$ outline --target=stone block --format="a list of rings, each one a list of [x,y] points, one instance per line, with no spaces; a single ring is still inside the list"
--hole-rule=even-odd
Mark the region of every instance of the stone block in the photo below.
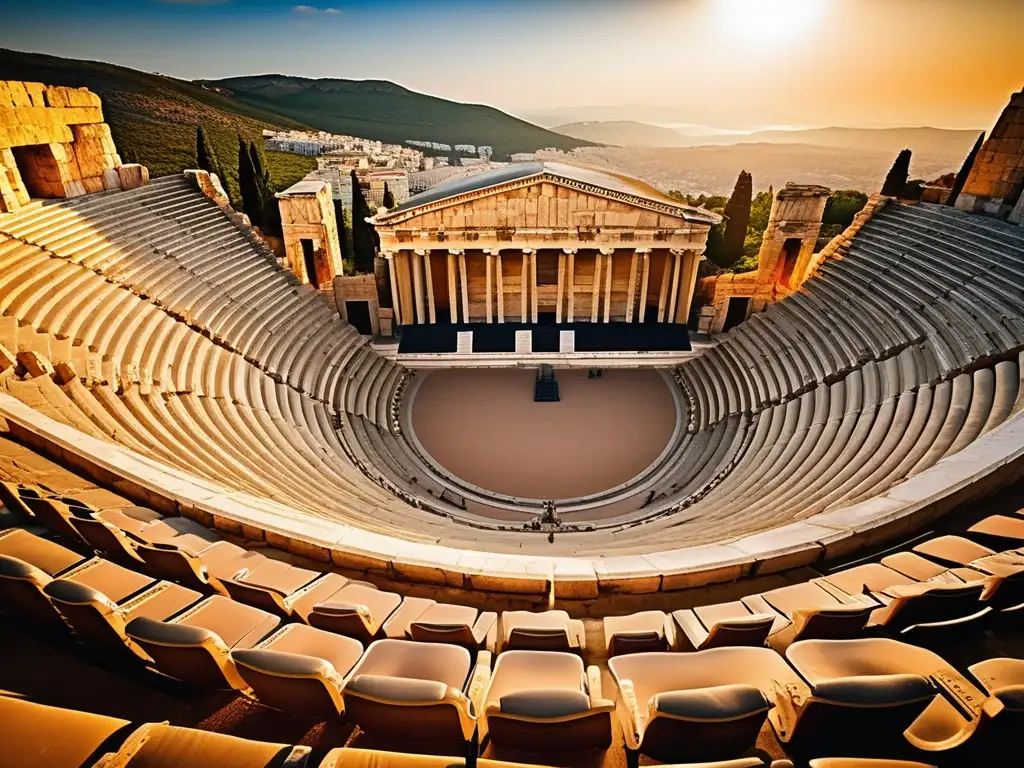
[[[148,168],[139,164],[126,164],[120,166],[116,169],[120,182],[120,187],[125,190],[134,189],[143,186],[149,182],[149,173]]]
[[[34,378],[40,376],[48,376],[54,374],[54,367],[47,358],[32,350],[26,350],[17,353],[16,358],[17,362],[24,367],[30,376]]]
[[[104,190],[103,176],[90,176],[74,183],[80,183],[84,188],[83,194],[99,192]],[[68,198],[74,195],[68,194]]]
[[[0,372],[7,370],[9,368],[14,367],[17,363],[16,355],[4,345],[0,343]]]
[[[26,89],[24,82],[16,81],[8,81],[11,106],[18,107],[28,107],[32,106],[31,98]]]
[[[101,176],[104,190],[115,190],[121,188],[120,177],[117,169],[106,169]]]

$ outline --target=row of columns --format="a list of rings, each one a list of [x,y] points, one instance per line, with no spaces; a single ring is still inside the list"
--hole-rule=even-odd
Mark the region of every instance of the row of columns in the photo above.
[[[395,321],[400,324],[436,323],[436,310],[429,250],[416,250],[382,253],[388,264]],[[687,318],[676,316],[681,291],[690,291],[696,270],[697,258],[685,264],[685,250],[670,250],[663,269],[657,314],[658,322],[686,322]],[[632,251],[628,284],[625,322],[644,321],[648,309],[646,299],[650,282],[651,248],[639,248]],[[589,313],[590,322],[610,322],[614,248],[600,248],[596,254]],[[450,248],[447,252],[447,283],[452,322],[469,323],[469,292],[465,250]],[[565,322],[576,322],[578,316],[575,286],[575,259],[578,249],[565,247],[559,255],[557,281],[556,323]],[[496,296],[497,323],[505,323],[505,306],[502,249],[491,248],[482,250],[485,257],[485,306],[487,323],[494,322],[494,300]],[[535,249],[523,248],[521,252],[521,307],[532,323],[538,323],[537,254]],[[396,263],[400,255],[409,255],[412,286],[411,296],[403,294],[401,269]],[[603,314],[600,309],[602,292],[604,296]]]

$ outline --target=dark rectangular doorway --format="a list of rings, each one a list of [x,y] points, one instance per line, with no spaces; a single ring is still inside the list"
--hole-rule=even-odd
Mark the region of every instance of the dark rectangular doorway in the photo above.
[[[313,239],[301,238],[300,242],[302,249],[305,269],[308,282],[315,288],[319,289],[319,281],[316,273],[315,254]]]
[[[345,300],[345,306],[348,322],[362,335],[372,335],[372,326],[368,301],[353,301]]]
[[[731,297],[728,301],[726,316],[722,332],[726,332],[745,321],[751,300],[750,298]]]

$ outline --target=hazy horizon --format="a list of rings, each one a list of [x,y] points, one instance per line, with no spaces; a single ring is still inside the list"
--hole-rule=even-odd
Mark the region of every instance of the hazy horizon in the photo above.
[[[1024,3],[1017,0],[673,0],[435,0],[327,0],[314,6],[276,0],[107,0],[95,3],[54,0],[4,9],[0,47],[101,61],[190,80],[264,74],[325,78],[389,80],[416,91],[456,101],[487,104],[548,126],[570,121],[539,120],[544,114],[606,112],[615,120],[703,127],[725,132],[824,127],[988,129],[1012,93],[1024,86],[1024,48],[1018,41],[1024,25]]]

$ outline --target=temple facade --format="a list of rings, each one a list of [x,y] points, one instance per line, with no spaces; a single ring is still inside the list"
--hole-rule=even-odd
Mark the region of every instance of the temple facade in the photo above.
[[[379,233],[381,254],[386,260],[395,322],[399,324],[439,323],[648,322],[686,323],[709,230],[721,218],[711,212],[680,203],[637,180],[605,172],[554,163],[520,163],[446,183],[415,196],[389,212],[383,209],[371,220]]]

